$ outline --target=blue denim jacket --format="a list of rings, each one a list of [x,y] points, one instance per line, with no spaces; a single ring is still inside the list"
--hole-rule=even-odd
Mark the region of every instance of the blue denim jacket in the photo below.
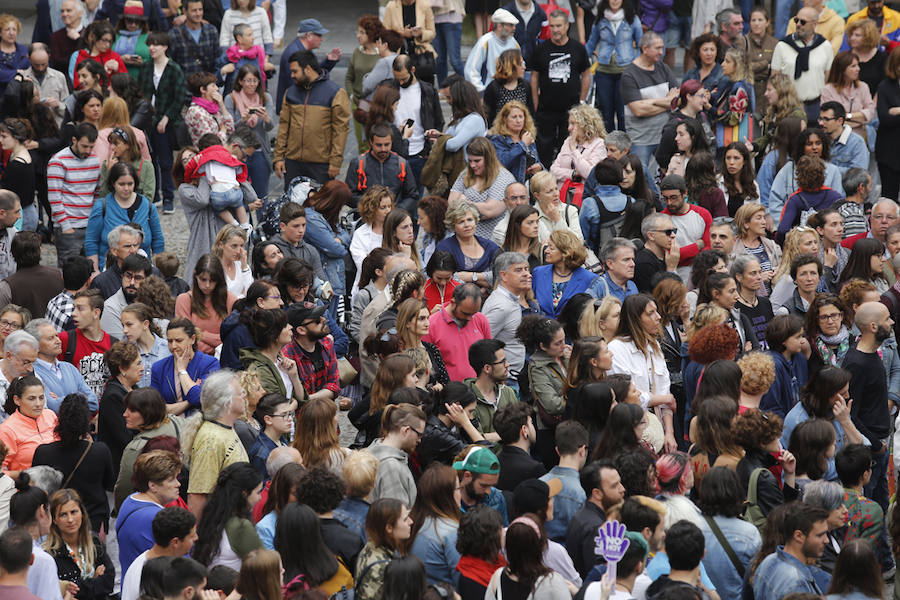
[[[514,176],[517,182],[522,183],[526,182],[525,175],[527,160],[529,154],[539,165],[540,161],[537,158],[537,147],[533,142],[530,146],[526,146],[524,142],[514,142],[511,137],[506,135],[492,135],[488,137],[496,149],[498,159],[503,166]]]
[[[333,290],[336,295],[342,295],[346,293],[344,258],[348,253],[350,242],[350,236],[342,227],[337,231],[333,230],[322,215],[307,205],[306,210],[307,229],[303,239],[315,248],[319,253],[327,279],[331,282]],[[336,237],[341,239],[341,243],[337,243]]]
[[[593,55],[596,49],[597,62],[601,65],[609,65],[615,52],[615,61],[617,66],[627,66],[639,55],[640,42],[643,32],[640,20],[636,16],[630,24],[624,22],[614,31],[611,22],[605,18],[598,20],[593,27],[586,48],[588,55]]]
[[[547,534],[550,539],[561,543],[565,543],[566,533],[570,521],[576,512],[581,509],[586,500],[586,495],[581,485],[578,471],[569,467],[562,467],[557,465],[539,479],[545,482],[555,478],[560,480],[563,489],[554,497],[554,515],[552,520],[546,522],[545,526]]]
[[[456,587],[458,583],[459,573],[455,568],[460,558],[460,554],[456,548],[457,537],[459,524],[445,518],[426,517],[411,546],[411,553],[421,560],[424,565],[429,584],[448,583]]]
[[[764,559],[757,569],[754,578],[753,588],[755,600],[768,600],[779,599],[791,593],[808,593],[821,596],[822,592],[811,569],[796,558],[784,551],[784,546],[779,546],[775,552]]]
[[[725,551],[704,519],[702,530],[705,538],[706,550],[702,563],[721,598],[741,598],[742,580]],[[761,537],[755,526],[739,518],[716,516],[714,519],[742,565],[747,566],[755,554],[759,551],[761,544]]]
[[[579,216],[579,222],[586,245],[590,248],[599,251],[601,227],[606,220],[602,218],[610,214],[606,206],[622,206],[623,211],[629,202],[628,198],[617,185],[597,185],[595,177],[589,176],[585,182],[583,196],[584,200]],[[600,202],[604,203],[604,209],[601,215]]]
[[[460,507],[462,512],[467,512],[467,510],[477,505],[484,505],[497,511],[500,515],[503,522],[504,526],[508,526],[509,522],[506,501],[502,491],[492,486],[490,491],[484,500],[478,502],[474,505],[470,506],[462,503]]]
[[[333,512],[334,518],[342,523],[350,530],[355,532],[361,536],[363,542],[367,542],[367,537],[365,527],[365,523],[370,504],[361,498],[349,497],[345,497]]]

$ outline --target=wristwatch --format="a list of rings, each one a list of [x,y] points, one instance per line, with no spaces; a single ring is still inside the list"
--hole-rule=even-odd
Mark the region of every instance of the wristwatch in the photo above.
[[[185,370],[181,370],[178,372],[179,376],[184,375],[189,375],[187,371]]]
[[[478,276],[480,275],[476,272],[474,272],[472,276],[472,282],[475,283],[478,281]]]

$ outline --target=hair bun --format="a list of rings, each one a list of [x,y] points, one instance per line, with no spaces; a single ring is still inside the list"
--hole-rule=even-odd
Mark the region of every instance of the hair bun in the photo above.
[[[19,474],[18,478],[15,480],[15,484],[16,490],[21,492],[26,491],[31,487],[30,477],[28,473],[23,470]]]

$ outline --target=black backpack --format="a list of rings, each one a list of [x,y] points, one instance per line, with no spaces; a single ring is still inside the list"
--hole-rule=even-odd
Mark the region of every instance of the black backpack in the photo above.
[[[287,186],[283,194],[275,200],[266,202],[258,212],[259,222],[252,235],[254,244],[267,240],[280,232],[279,217],[281,208],[290,201],[303,205],[311,193],[318,190],[322,185],[307,176],[296,176]]]

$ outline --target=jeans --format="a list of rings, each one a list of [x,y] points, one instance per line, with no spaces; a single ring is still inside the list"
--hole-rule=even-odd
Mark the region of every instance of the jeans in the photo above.
[[[431,41],[437,53],[436,64],[437,80],[439,86],[449,74],[448,61],[458,75],[464,76],[464,68],[460,51],[462,32],[462,23],[436,23],[436,37]]]
[[[210,204],[215,211],[220,212],[225,210],[234,209],[243,205],[243,194],[240,187],[236,187],[223,192],[210,191]]]
[[[537,147],[540,160],[543,165],[551,165],[563,144],[568,134],[568,112],[557,113],[537,111],[534,119],[537,130],[535,143]]]
[[[285,159],[285,177],[284,184],[286,189],[292,180],[298,176],[306,176],[321,184],[325,183],[331,179],[328,174],[329,163],[319,163],[301,162],[291,159]]]
[[[886,513],[889,503],[889,498],[887,478],[887,470],[890,453],[886,447],[890,442],[890,437],[880,441],[885,445],[885,450],[880,454],[872,455],[874,466],[872,470],[870,482],[864,488],[864,495],[868,498],[879,504]]]
[[[419,191],[419,198],[424,197],[424,187],[421,183],[421,174],[425,164],[427,161],[427,156],[417,155],[415,156],[411,156],[407,161],[409,167],[415,179],[416,184]],[[417,221],[417,207],[413,204],[410,214],[414,223]]]
[[[35,231],[38,223],[38,216],[37,203],[33,201],[30,205],[22,207],[22,231]]]
[[[164,208],[172,208],[175,190],[174,182],[171,173],[173,166],[173,152],[170,139],[168,133],[168,126],[166,132],[159,134],[155,126],[151,129],[151,141],[153,152],[153,161],[156,167],[156,176],[162,198]]]
[[[775,8],[774,31],[773,36],[780,40],[785,37],[788,24],[795,5],[797,0],[775,0]],[[746,18],[745,23],[750,21]],[[746,0],[742,0],[742,5]]]
[[[819,118],[820,110],[820,104],[818,100],[807,102],[803,102],[804,107],[807,117],[807,123],[817,123]]]
[[[659,195],[659,189],[655,180],[655,171],[658,167],[654,155],[659,144],[651,145],[633,145],[631,149],[631,153],[639,157],[641,161],[644,170],[644,174],[654,198]],[[651,165],[654,169],[651,171]]]
[[[594,80],[596,88],[596,104],[602,115],[607,131],[620,130],[625,131],[624,106],[620,91],[621,74],[614,75],[597,71]]]
[[[54,240],[57,251],[57,263],[59,268],[62,268],[67,259],[71,257],[83,255],[86,235],[86,228],[80,228],[74,229],[72,233],[64,234],[61,228],[55,227]]]
[[[251,185],[256,193],[258,198],[265,201],[268,194],[270,176],[272,172],[271,163],[265,154],[260,150],[255,150],[246,161],[249,176],[251,181]]]

